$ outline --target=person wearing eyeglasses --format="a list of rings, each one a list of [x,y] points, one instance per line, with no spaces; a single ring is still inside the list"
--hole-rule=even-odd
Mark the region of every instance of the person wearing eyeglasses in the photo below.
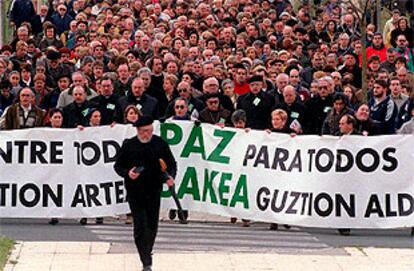
[[[206,107],[206,108],[201,111],[199,116],[199,120],[202,122],[207,123],[218,125],[222,127],[226,126],[231,124],[231,112],[228,110],[223,108],[223,107],[220,102],[219,94],[217,93],[210,93],[205,95]]]
[[[397,55],[401,57],[404,57],[406,61],[407,67],[411,72],[414,72],[414,51],[411,46],[410,48],[409,42],[406,36],[407,35],[402,34],[398,36],[396,40],[397,45],[396,49],[397,53]]]
[[[182,97],[178,97],[174,99],[173,104],[174,114],[168,119],[173,120],[197,120],[196,118],[191,115],[190,114],[189,109],[189,105],[187,99]]]
[[[143,116],[134,123],[136,130],[136,136],[126,139],[123,143],[118,153],[114,168],[117,174],[123,178],[127,192],[127,199],[133,218],[133,235],[135,243],[144,271],[151,271],[153,261],[152,252],[158,230],[159,214],[161,199],[161,194],[163,183],[167,183],[171,188],[174,184],[174,180],[177,170],[177,163],[167,143],[160,137],[153,134],[153,119],[149,116]],[[166,167],[168,178],[164,178],[165,175],[160,164],[160,158],[166,163]]]
[[[192,96],[192,89],[189,83],[185,82],[186,81],[182,81],[177,85],[178,98],[182,98],[186,100],[187,106],[187,112],[192,118],[197,119],[198,119],[199,115],[199,111],[200,113],[205,107],[204,103],[199,99]],[[170,102],[166,110],[165,118],[170,118],[170,117],[175,115],[175,110],[174,106],[175,106],[176,99],[175,99],[171,102]]]
[[[3,126],[5,130],[20,129],[29,128],[40,127],[44,126],[46,112],[34,104],[35,100],[35,94],[31,88],[25,87],[18,94],[18,101],[14,104],[6,108],[1,120],[0,123],[4,122]]]
[[[53,23],[56,27],[57,34],[60,35],[69,29],[69,26],[70,22],[74,19],[68,14],[67,13],[67,9],[65,5],[64,4],[60,4],[57,9],[57,12],[53,15],[52,16],[52,21]]]
[[[333,105],[333,100],[329,90],[329,82],[327,77],[323,77],[318,80],[318,91],[317,95],[311,98],[305,105],[307,109],[308,114],[312,114],[313,117],[308,118],[308,125],[307,125],[309,134],[316,134],[320,135],[322,131],[322,126],[325,119],[328,113],[331,109]]]
[[[407,18],[401,16],[398,21],[397,26],[391,33],[391,39],[390,39],[392,47],[398,47],[398,40],[400,35],[404,35],[407,41],[408,42],[407,47],[412,48],[414,47],[414,29],[409,26]]]
[[[209,77],[204,80],[203,85],[203,91],[204,95],[200,97],[201,100],[205,102],[206,101],[206,97],[205,96],[212,93],[218,95],[220,102],[221,106],[225,109],[231,112],[235,111],[234,110],[234,105],[232,101],[228,96],[223,94],[220,89],[219,80],[215,77]]]

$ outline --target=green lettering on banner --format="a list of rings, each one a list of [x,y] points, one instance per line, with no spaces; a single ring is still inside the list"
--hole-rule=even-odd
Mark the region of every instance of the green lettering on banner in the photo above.
[[[170,190],[164,190],[167,186],[165,185],[164,184],[163,189],[161,192],[161,198],[167,198],[171,197],[171,193]]]
[[[225,164],[229,164],[230,158],[230,157],[221,155],[224,150],[228,145],[234,136],[235,136],[236,132],[232,131],[228,131],[216,129],[215,131],[214,129],[214,136],[221,137],[222,139],[216,147],[211,153],[207,159],[208,160],[214,162],[222,163]]]
[[[219,173],[219,172],[212,170],[209,176],[209,174],[208,169],[204,169],[204,185],[202,201],[204,201],[204,203],[207,199],[207,193],[209,194],[211,201],[211,203],[215,203],[216,205],[218,203],[216,194],[215,193],[213,185],[214,181],[214,179]]]
[[[194,126],[185,145],[181,154],[181,158],[182,157],[188,158],[191,153],[197,153],[201,154],[202,159],[205,160],[205,152],[204,141],[201,127]],[[195,145],[196,141],[198,141],[200,145]]]
[[[226,206],[228,205],[228,199],[224,197],[225,195],[223,194],[228,194],[229,192],[229,185],[226,185],[226,181],[228,181],[232,179],[232,173],[222,173],[218,189],[219,193],[220,203],[221,205]]]
[[[182,128],[178,125],[173,123],[161,123],[160,128],[160,136],[170,145],[177,145],[182,140],[183,134]],[[173,136],[170,138],[168,138],[168,132],[171,131],[173,132]]]
[[[249,207],[248,194],[247,184],[247,180],[246,175],[241,174],[239,178],[232,198],[230,203],[230,207],[235,207],[235,206],[238,202],[242,204],[244,209],[248,209]]]
[[[192,195],[193,199],[193,200],[200,201],[200,194],[196,170],[194,167],[188,167],[185,173],[177,194],[178,198],[183,198],[185,193],[186,194]],[[191,186],[188,185],[191,183]]]

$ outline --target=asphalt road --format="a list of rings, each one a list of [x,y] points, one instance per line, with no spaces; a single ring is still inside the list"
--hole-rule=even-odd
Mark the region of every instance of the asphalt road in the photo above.
[[[410,229],[376,230],[353,230],[351,236],[341,236],[333,229],[322,229],[293,227],[287,230],[282,227],[277,231],[269,231],[268,224],[260,223],[254,223],[248,228],[243,227],[239,224],[232,224],[224,222],[191,222],[185,226],[172,221],[161,221],[155,247],[155,252],[173,252],[216,251],[262,253],[311,254],[323,254],[342,255],[346,253],[343,247],[410,248],[414,248],[414,239],[410,234]],[[88,225],[82,226],[75,220],[61,220],[59,224],[54,226],[49,225],[46,219],[0,219],[0,235],[5,235],[16,240],[29,241],[99,241],[112,242],[110,253],[136,253],[133,242],[131,225],[126,225],[121,221],[110,218],[102,225],[96,225],[91,218]]]

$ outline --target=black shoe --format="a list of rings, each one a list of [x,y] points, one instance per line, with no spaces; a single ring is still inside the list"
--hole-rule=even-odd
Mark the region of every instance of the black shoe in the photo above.
[[[144,271],[152,271],[152,270],[151,266],[146,266],[141,270]]]
[[[169,218],[170,220],[174,220],[176,218],[177,212],[175,209],[170,209],[169,212]]]
[[[103,218],[101,217],[96,218],[96,222],[95,220],[96,224],[103,224]]]
[[[278,230],[278,224],[276,223],[271,223],[269,229],[270,230],[274,231]]]
[[[81,226],[82,225],[86,225],[87,223],[87,218],[81,218],[80,221]]]
[[[189,215],[189,214],[188,210],[183,210],[183,214],[185,219],[187,220]]]
[[[351,230],[349,229],[338,229],[339,234],[343,236],[350,236]]]
[[[187,217],[185,214],[185,211],[183,210],[177,210],[177,213],[180,225],[181,224],[188,224]]]
[[[242,219],[242,226],[245,227],[250,227],[250,220]]]
[[[290,229],[292,227],[290,225],[286,224],[285,224],[282,226],[286,229]]]
[[[56,218],[52,218],[48,223],[51,225],[55,225],[59,223],[59,220]]]

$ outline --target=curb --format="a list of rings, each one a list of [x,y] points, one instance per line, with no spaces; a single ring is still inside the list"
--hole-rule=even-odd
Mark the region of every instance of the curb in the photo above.
[[[21,241],[16,241],[16,242],[14,245],[10,255],[8,259],[4,268],[4,271],[13,271],[15,267],[15,266],[18,262],[23,245],[23,242]]]

